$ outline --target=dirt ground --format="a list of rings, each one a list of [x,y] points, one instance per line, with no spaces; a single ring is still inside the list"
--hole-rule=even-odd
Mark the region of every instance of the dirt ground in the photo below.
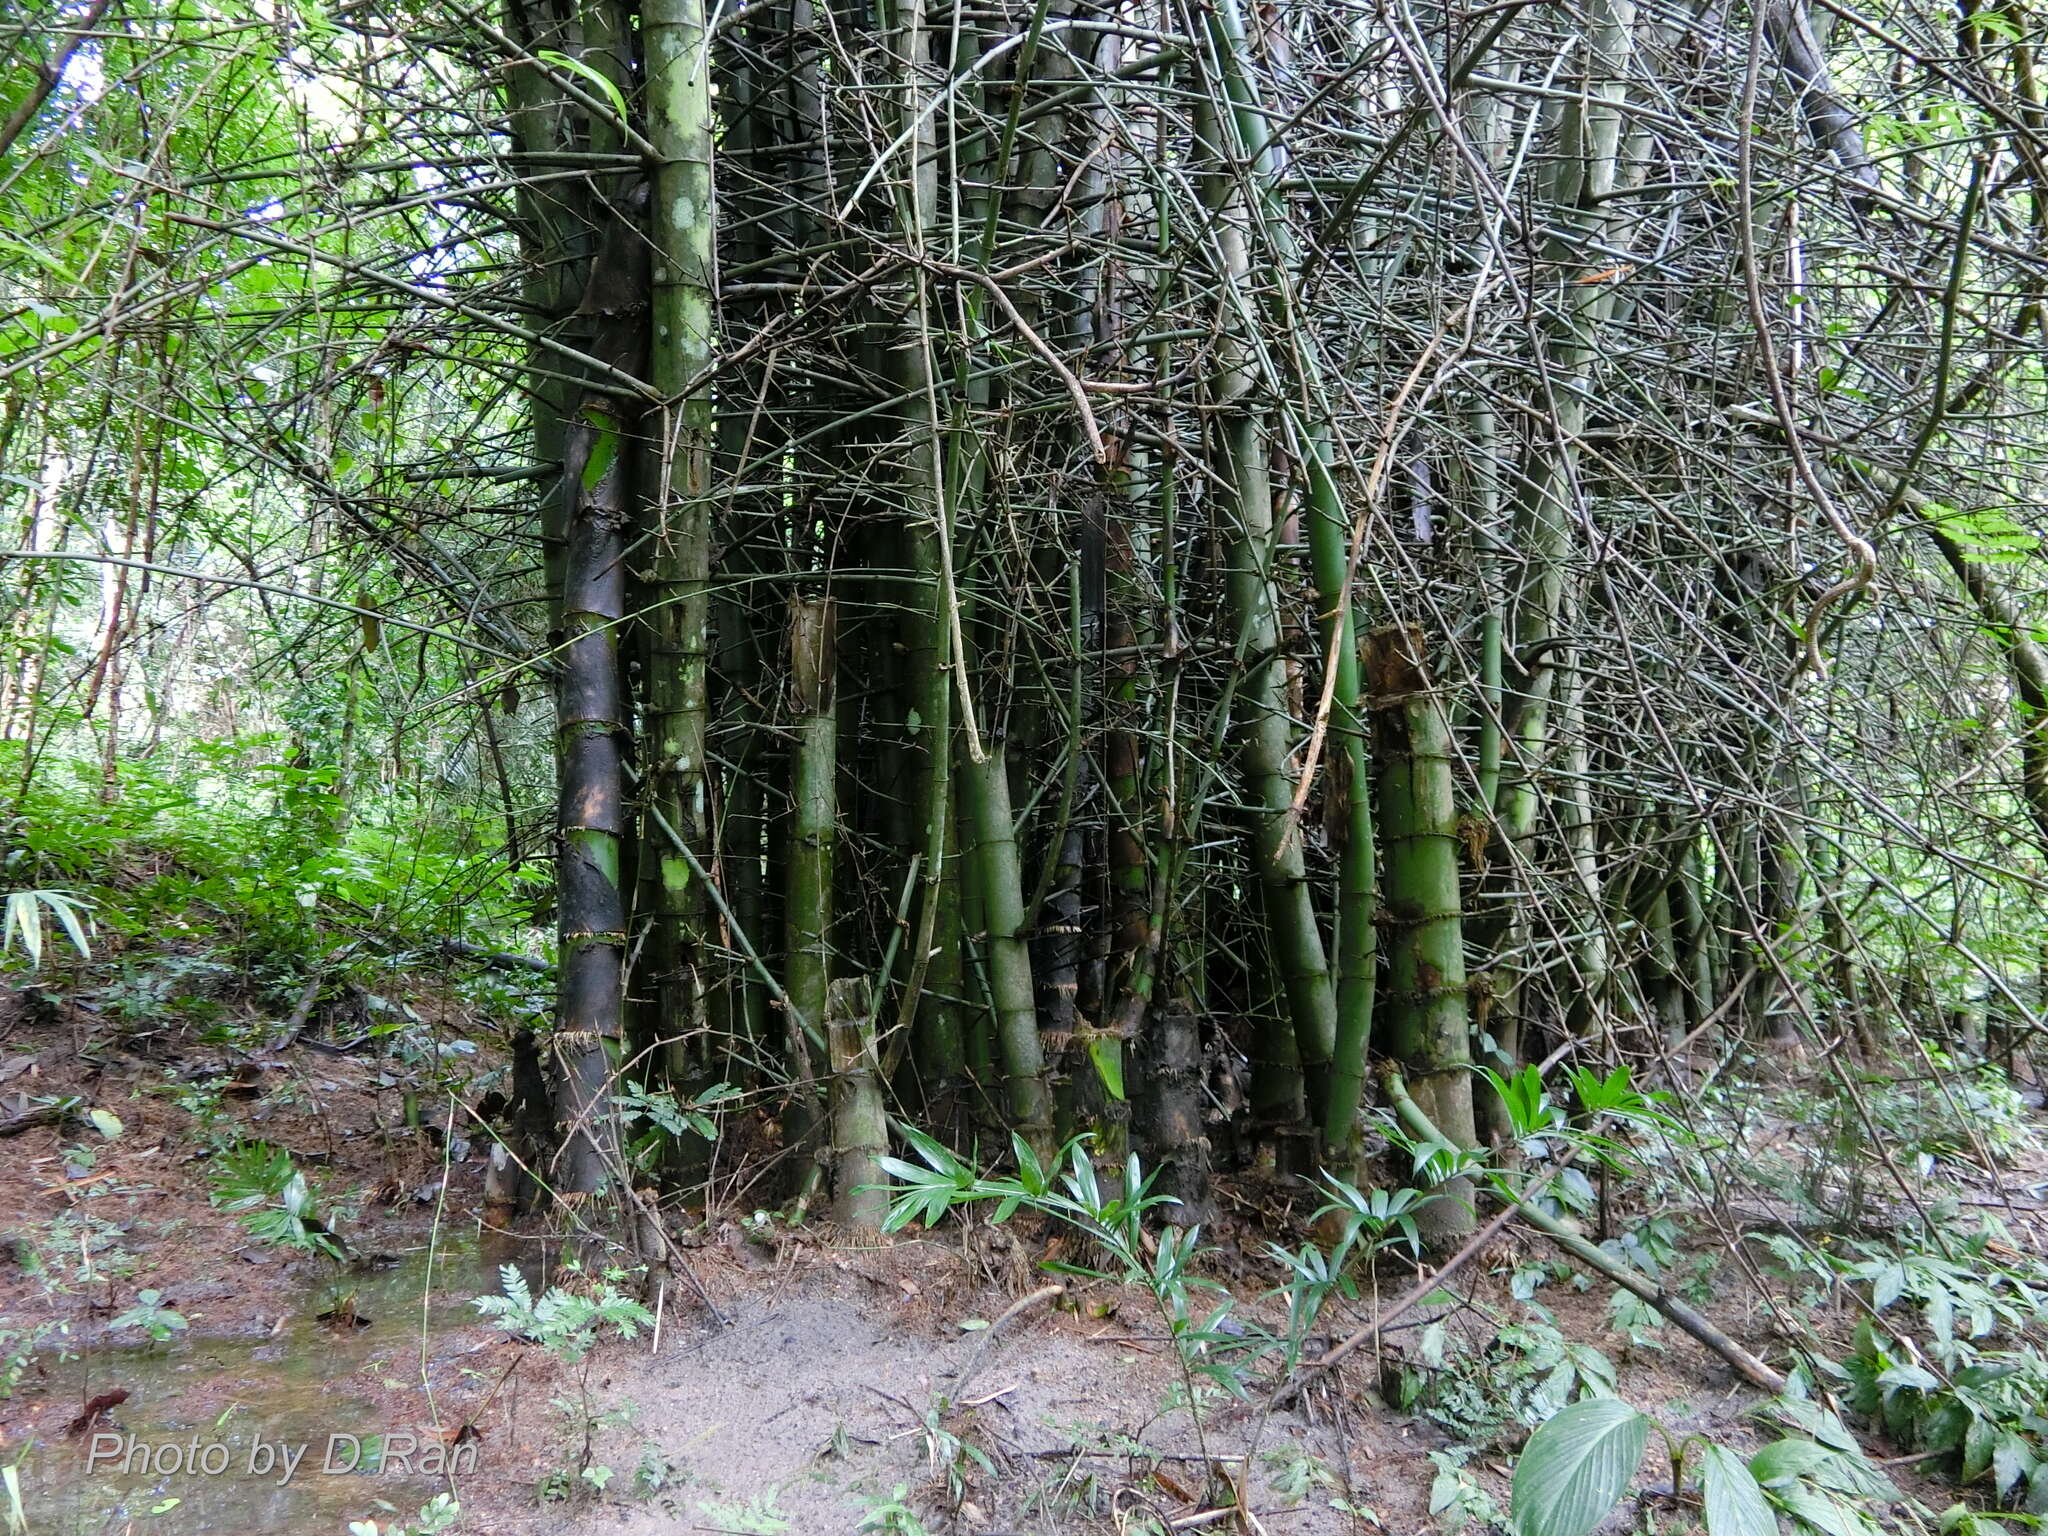
[[[807,1248],[751,1276],[730,1273],[722,1286],[723,1327],[699,1315],[656,1355],[614,1359],[610,1389],[638,1405],[637,1429],[679,1470],[680,1485],[634,1510],[598,1512],[567,1528],[579,1533],[670,1531],[679,1519],[703,1529],[749,1529],[749,1514],[804,1532],[846,1531],[899,1488],[937,1530],[941,1511],[957,1507],[957,1529],[970,1532],[1113,1529],[1116,1513],[1193,1514],[1208,1475],[1242,1478],[1236,1459],[1258,1438],[1249,1491],[1274,1532],[1335,1532],[1354,1528],[1321,1497],[1275,1495],[1266,1484],[1311,1456],[1327,1475],[1326,1493],[1365,1499],[1361,1481],[1379,1482],[1372,1441],[1348,1445],[1344,1428],[1326,1412],[1313,1424],[1290,1412],[1265,1424],[1210,1408],[1201,1436],[1180,1407],[1185,1392],[1158,1323],[1138,1297],[1077,1284],[989,1329],[1017,1299],[980,1283],[957,1248],[917,1239],[882,1250]],[[1409,1501],[1399,1478],[1384,1490],[1395,1509]]]
[[[185,1048],[103,1050],[78,1020],[0,1022],[0,1120],[59,1093],[120,1117],[117,1135],[78,1117],[0,1139],[0,1339],[20,1378],[0,1400],[0,1465],[17,1467],[31,1530],[47,1533],[345,1532],[351,1520],[401,1521],[450,1482],[464,1509],[458,1530],[517,1536],[631,1536],[676,1530],[830,1536],[843,1532],[1077,1533],[1131,1530],[1144,1516],[1182,1530],[1428,1533],[1440,1529],[1429,1502],[1453,1438],[1421,1411],[1393,1408],[1402,1373],[1427,1381],[1432,1347],[1478,1359],[1525,1308],[1509,1294],[1517,1270],[1548,1254],[1510,1235],[1458,1279],[1459,1300],[1426,1308],[1287,1412],[1260,1412],[1272,1361],[1250,1367],[1248,1402],[1206,1399],[1199,1431],[1160,1320],[1143,1294],[1073,1277],[1048,1296],[1044,1259],[1080,1256],[1026,1216],[999,1230],[980,1223],[884,1243],[838,1240],[827,1225],[790,1230],[715,1211],[687,1237],[691,1271],[719,1316],[686,1291],[661,1296],[659,1336],[614,1343],[567,1367],[484,1323],[471,1303],[515,1263],[538,1288],[559,1243],[482,1221],[482,1156],[456,1126],[404,1126],[404,1069],[391,1060],[297,1048],[257,1059]],[[1582,1292],[1561,1278],[1538,1293],[1566,1341],[1600,1347],[1617,1365],[1619,1393],[1681,1432],[1700,1428],[1735,1446],[1758,1442],[1745,1414],[1757,1399],[1715,1358],[1674,1333],[1649,1348],[1618,1333],[1602,1287]],[[294,1257],[258,1241],[208,1199],[212,1148],[255,1136],[290,1149],[353,1258]],[[1225,1184],[1208,1274],[1231,1287],[1252,1327],[1281,1325],[1264,1239],[1300,1240],[1308,1205],[1251,1180]],[[1750,1348],[1772,1352],[1772,1319],[1724,1252],[1707,1310]],[[321,1468],[335,1435],[408,1443],[397,1469]],[[1504,1509],[1513,1428],[1473,1453],[1464,1470]],[[147,1289],[186,1323],[162,1343],[114,1322]],[[224,1447],[219,1473],[148,1461],[151,1446]],[[1339,1338],[1373,1314],[1368,1299],[1334,1302],[1320,1327]],[[268,1445],[307,1455],[296,1477],[251,1475]],[[1406,1288],[1416,1275],[1395,1265],[1380,1276],[1382,1295]],[[108,1393],[126,1394],[71,1433],[71,1422]],[[429,1471],[430,1452],[455,1457],[453,1479]]]
[[[848,1532],[898,1489],[931,1529],[986,1535],[1124,1530],[1136,1515],[1192,1522],[1221,1507],[1205,1470],[1239,1484],[1259,1530],[1272,1533],[1437,1532],[1428,1501],[1449,1436],[1421,1416],[1389,1410],[1378,1391],[1381,1366],[1414,1356],[1417,1332],[1402,1335],[1382,1362],[1362,1354],[1297,1410],[1263,1415],[1263,1393],[1246,1403],[1210,1402],[1198,1438],[1158,1321],[1143,1296],[1084,1281],[987,1331],[1017,1292],[986,1282],[986,1260],[953,1241],[911,1240],[880,1251],[799,1241],[744,1268],[728,1250],[706,1268],[723,1326],[698,1313],[667,1331],[659,1353],[623,1348],[605,1357],[603,1396],[635,1405],[635,1424],[604,1450],[650,1447],[674,1472],[660,1492],[536,1530],[641,1536],[674,1530]],[[1677,1343],[1667,1353],[1618,1351],[1623,1394],[1680,1432],[1705,1429],[1729,1444],[1758,1443],[1742,1416],[1757,1400],[1716,1359]],[[1444,1327],[1477,1335],[1493,1328],[1516,1252],[1511,1240],[1478,1277],[1477,1308],[1431,1308]],[[1567,1291],[1551,1299],[1566,1335],[1607,1344],[1603,1298]],[[1472,1459],[1468,1470],[1505,1510],[1511,1447],[1503,1444]],[[1225,1513],[1175,1529],[1246,1530]],[[1280,1321],[1255,1297],[1242,1305],[1252,1320]]]

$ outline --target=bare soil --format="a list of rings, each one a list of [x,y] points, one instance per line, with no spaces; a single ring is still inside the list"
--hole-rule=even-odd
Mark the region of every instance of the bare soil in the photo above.
[[[19,1464],[31,1528],[40,1532],[344,1532],[349,1520],[408,1517],[449,1479],[423,1474],[420,1452],[399,1472],[314,1473],[330,1434],[394,1435],[475,1458],[453,1478],[465,1530],[516,1536],[632,1536],[665,1531],[844,1533],[899,1499],[906,1512],[882,1532],[1047,1533],[1126,1531],[1145,1515],[1190,1531],[1433,1533],[1430,1493],[1451,1436],[1421,1413],[1393,1409],[1403,1365],[1425,1378],[1431,1325],[1474,1356],[1525,1310],[1509,1293],[1516,1267],[1548,1254],[1511,1235],[1458,1279],[1459,1300],[1408,1321],[1285,1413],[1260,1411],[1274,1362],[1249,1367],[1247,1401],[1206,1397],[1199,1431],[1160,1320],[1142,1294],[1083,1279],[1006,1315],[1047,1282],[1043,1261],[1086,1257],[1027,1217],[879,1244],[713,1216],[695,1228],[690,1265],[720,1317],[687,1292],[661,1296],[659,1338],[609,1344],[570,1367],[484,1324],[469,1303],[514,1262],[541,1285],[558,1242],[493,1229],[481,1218],[481,1158],[454,1128],[403,1125],[404,1069],[391,1060],[297,1048],[255,1058],[164,1043],[110,1050],[76,1017],[0,1020],[0,1119],[50,1095],[74,1095],[121,1118],[112,1140],[78,1119],[0,1141],[0,1344],[47,1332],[0,1408],[0,1465]],[[1681,1434],[1698,1429],[1737,1447],[1757,1443],[1750,1393],[1716,1359],[1668,1328],[1661,1349],[1636,1347],[1612,1328],[1606,1288],[1554,1282],[1538,1294],[1568,1339],[1600,1347],[1620,1368],[1619,1392]],[[287,1147],[312,1176],[356,1258],[344,1265],[266,1247],[209,1202],[209,1151],[240,1134]],[[1222,1183],[1225,1216],[1205,1264],[1251,1322],[1280,1327],[1264,1240],[1300,1241],[1307,1209],[1277,1186],[1250,1178]],[[94,1434],[229,1446],[233,1467],[219,1476],[94,1466]],[[1720,1250],[1707,1311],[1748,1347],[1772,1354],[1774,1319],[1727,1250]],[[162,1346],[111,1324],[149,1288],[188,1325]],[[263,1441],[306,1443],[308,1467],[288,1483],[248,1476],[246,1457]],[[1515,1431],[1480,1447],[1467,1469],[1504,1509]],[[1335,1339],[1373,1315],[1372,1298],[1334,1302],[1321,1326]],[[209,1113],[181,1106],[180,1087],[234,1085]],[[127,1393],[74,1437],[64,1429],[98,1395]],[[1385,1296],[1416,1278],[1396,1267],[1379,1278]],[[1644,1499],[1658,1505],[1654,1457],[1640,1476]],[[2004,1204],[1991,1179],[1965,1199]],[[2040,1240],[2033,1201],[2016,1231]]]

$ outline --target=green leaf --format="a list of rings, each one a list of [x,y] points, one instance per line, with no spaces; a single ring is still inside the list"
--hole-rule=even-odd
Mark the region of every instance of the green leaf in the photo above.
[[[950,1179],[955,1178],[961,1166],[949,1151],[924,1132],[898,1121],[896,1127],[899,1133],[932,1169]]]
[[[35,893],[57,918],[80,957],[90,958],[90,947],[80,913],[85,904],[81,899],[54,890]]]
[[[1967,1483],[1975,1480],[1991,1467],[1994,1441],[1993,1425],[1981,1417],[1972,1414],[1965,1432],[1963,1446],[1964,1453],[1962,1481]]]
[[[1643,1457],[1650,1430],[1649,1418],[1617,1399],[1592,1399],[1566,1407],[1538,1428],[1529,1440],[1512,1476],[1511,1517],[1516,1536],[1587,1536],[1620,1500]]]
[[[611,78],[586,62],[555,50],[539,50],[534,57],[553,68],[564,70],[596,86],[610,103],[620,124],[624,125],[629,120],[629,109],[623,93]]]
[[[1702,1480],[1708,1536],[1777,1536],[1778,1522],[1756,1478],[1737,1454],[1718,1444],[1707,1443],[1702,1454]]]
[[[1012,1133],[1012,1150],[1018,1164],[1020,1182],[1031,1196],[1043,1195],[1049,1186],[1049,1182],[1045,1171],[1032,1147],[1019,1135]]]
[[[1795,1424],[1824,1445],[1838,1451],[1853,1455],[1860,1454],[1858,1443],[1853,1435],[1835,1414],[1808,1399],[1785,1397],[1778,1400],[1771,1411]],[[1778,1441],[1778,1446],[1798,1445],[1798,1440]],[[1766,1447],[1766,1453],[1778,1447]],[[1751,1468],[1757,1469],[1754,1459]]]
[[[1088,1053],[1106,1090],[1114,1101],[1123,1102],[1125,1097],[1120,1051],[1115,1041],[1109,1037],[1091,1036],[1087,1042]]]
[[[105,1109],[96,1107],[88,1111],[88,1118],[104,1139],[111,1141],[120,1137],[124,1129],[123,1123],[118,1116]]]
[[[323,6],[316,0],[298,0],[297,8],[301,19],[310,31],[317,35],[324,37],[335,35],[339,30],[327,15]]]
[[[1753,1456],[1748,1465],[1753,1477],[1763,1485],[1773,1487],[1788,1483],[1797,1477],[1821,1470],[1834,1458],[1827,1449],[1808,1440],[1788,1437],[1765,1447]]]
[[[1857,1510],[1834,1495],[1819,1490],[1804,1482],[1794,1482],[1776,1493],[1776,1502],[1796,1519],[1826,1536],[1873,1536],[1878,1528]]]
[[[25,258],[35,263],[61,283],[74,285],[81,282],[81,278],[41,248],[7,234],[0,233],[0,249]]]
[[[31,969],[39,968],[42,954],[42,926],[34,892],[17,892],[7,898],[5,914],[4,947],[11,948],[18,932]]]
[[[2016,1433],[2005,1431],[1999,1435],[1993,1451],[1992,1463],[1996,1489],[2001,1499],[2007,1496],[2018,1481],[2031,1476],[2036,1464],[2027,1442]]]
[[[1913,1362],[1901,1362],[1880,1373],[1877,1379],[1881,1385],[1928,1393],[1941,1390],[1941,1382],[1931,1371]]]
[[[2006,15],[1996,12],[1978,10],[1967,13],[1963,19],[1966,26],[2010,42],[2020,41],[2022,35],[2017,25]]]

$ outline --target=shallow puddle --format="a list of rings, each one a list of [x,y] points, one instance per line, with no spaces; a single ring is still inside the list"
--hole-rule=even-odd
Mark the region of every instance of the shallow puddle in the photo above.
[[[309,1284],[290,1312],[268,1331],[241,1336],[180,1336],[167,1346],[94,1348],[68,1360],[46,1362],[47,1377],[23,1406],[36,1414],[25,1439],[10,1435],[0,1465],[17,1465],[27,1529],[41,1536],[243,1536],[271,1532],[346,1533],[350,1520],[407,1518],[477,1463],[478,1446],[449,1447],[434,1428],[433,1394],[460,1382],[465,1368],[488,1368],[456,1333],[477,1321],[471,1298],[498,1289],[497,1265],[526,1254],[489,1235],[446,1238],[431,1255],[424,1245],[385,1268],[335,1273]],[[128,1395],[75,1437],[65,1427],[84,1404],[114,1391]]]

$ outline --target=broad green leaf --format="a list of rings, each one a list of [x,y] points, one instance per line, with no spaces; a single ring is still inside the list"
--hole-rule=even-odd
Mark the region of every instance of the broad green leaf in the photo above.
[[[1878,1529],[1872,1521],[1837,1496],[1822,1491],[1805,1482],[1796,1481],[1776,1492],[1775,1501],[1796,1519],[1826,1536],[1874,1536]]]
[[[1767,1487],[1780,1486],[1799,1476],[1817,1472],[1833,1459],[1833,1453],[1812,1441],[1788,1437],[1765,1447],[1753,1456],[1748,1465],[1755,1479]]]
[[[1019,1181],[1030,1195],[1041,1195],[1048,1187],[1047,1176],[1034,1150],[1021,1136],[1012,1132],[1012,1149],[1018,1165]]]
[[[42,933],[40,916],[36,908],[35,892],[18,892],[7,897],[4,941],[5,947],[11,948],[17,932],[32,969],[39,968],[42,954]]]
[[[118,1116],[105,1109],[95,1107],[88,1111],[88,1118],[104,1139],[111,1141],[120,1137],[124,1128],[123,1123]]]
[[[1702,1453],[1702,1480],[1708,1536],[1777,1536],[1777,1519],[1755,1477],[1737,1454],[1720,1445],[1708,1443]]]
[[[1992,1424],[1981,1417],[1972,1414],[1965,1432],[1963,1444],[1964,1454],[1962,1480],[1967,1483],[1975,1480],[1990,1468],[1994,1445],[1994,1430]]]
[[[2036,1464],[2027,1442],[2016,1433],[2006,1431],[1999,1435],[1993,1451],[1992,1463],[1996,1488],[2000,1498],[2005,1498],[2020,1480],[2031,1476]]]
[[[1620,1500],[1641,1461],[1650,1431],[1650,1419],[1622,1401],[1602,1398],[1571,1405],[1547,1420],[1530,1438],[1514,1471],[1510,1513],[1516,1536],[1587,1536]]]
[[[1125,1097],[1120,1050],[1116,1049],[1116,1041],[1105,1037],[1095,1036],[1087,1040],[1088,1053],[1106,1090],[1114,1101],[1123,1102]]]
[[[1773,1411],[1794,1423],[1824,1445],[1846,1453],[1855,1454],[1859,1452],[1858,1441],[1835,1414],[1809,1399],[1786,1396],[1777,1401]],[[1801,1442],[1789,1440],[1777,1443],[1781,1445],[1795,1445]]]
[[[1880,1384],[1888,1387],[1908,1389],[1921,1392],[1938,1392],[1941,1388],[1941,1380],[1923,1366],[1910,1362],[1901,1362],[1880,1373],[1877,1379]]]
[[[81,919],[87,904],[80,898],[55,890],[26,890],[12,893],[6,897],[4,919],[0,919],[0,951],[11,949],[18,936],[32,969],[39,968],[44,948],[44,908],[54,915],[81,957],[91,958],[86,926],[90,916]]]

